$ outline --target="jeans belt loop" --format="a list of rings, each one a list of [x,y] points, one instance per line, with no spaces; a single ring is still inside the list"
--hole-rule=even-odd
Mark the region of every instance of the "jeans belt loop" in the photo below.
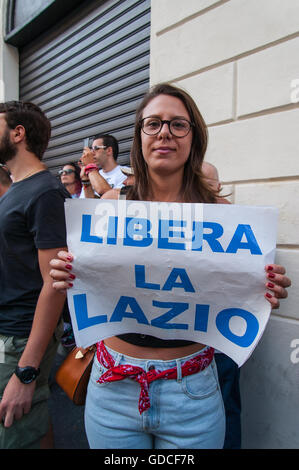
[[[117,353],[117,355],[115,359],[115,366],[116,368],[119,364],[122,357],[122,354],[121,353]]]
[[[177,382],[180,383],[182,382],[182,373],[181,362],[178,358],[176,361],[177,367]]]

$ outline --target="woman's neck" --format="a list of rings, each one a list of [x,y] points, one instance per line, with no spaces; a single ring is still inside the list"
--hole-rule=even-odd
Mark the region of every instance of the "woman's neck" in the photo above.
[[[65,183],[64,185],[66,189],[67,189],[70,194],[76,194],[77,187],[76,182],[71,182],[73,183]]]
[[[150,186],[151,200],[155,201],[170,202],[182,202],[182,175],[174,174],[170,174],[166,176],[158,174],[152,174],[150,178]]]

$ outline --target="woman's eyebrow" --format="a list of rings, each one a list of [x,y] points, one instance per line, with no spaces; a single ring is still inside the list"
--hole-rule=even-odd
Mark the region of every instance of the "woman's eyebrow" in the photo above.
[[[183,119],[188,120],[190,119],[184,116],[177,116],[177,115],[171,118],[172,119]],[[157,118],[161,119],[160,115],[156,114],[152,114],[152,115],[145,116],[145,118],[150,118],[148,117]]]

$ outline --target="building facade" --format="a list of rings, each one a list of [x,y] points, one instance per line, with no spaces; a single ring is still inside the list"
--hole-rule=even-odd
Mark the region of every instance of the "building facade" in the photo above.
[[[45,161],[51,170],[55,171],[64,164],[71,161],[78,161],[82,153],[84,139],[99,134],[112,134],[118,139],[120,148],[119,163],[128,163],[136,105],[149,87],[150,0],[110,0],[106,1],[92,0],[6,0],[2,1],[3,33],[6,41],[2,46],[2,56],[5,63],[2,91],[4,97],[17,96],[22,100],[31,101],[40,106],[51,121],[52,131],[50,143],[45,155]],[[10,76],[18,77],[15,84],[10,82]],[[9,62],[11,68],[15,67],[15,73],[8,69]]]
[[[16,32],[7,33],[7,2],[1,1],[2,39],[0,45],[0,100],[22,97],[31,98],[43,107],[53,122],[53,136],[46,156],[49,166],[54,169],[80,152],[82,139],[103,128],[120,138],[122,162],[128,161],[135,107],[149,84],[167,81],[182,86],[194,97],[209,127],[209,144],[206,159],[217,166],[225,193],[230,192],[232,203],[243,205],[273,205],[279,208],[276,262],[285,266],[293,284],[288,299],[282,301],[279,309],[273,311],[264,334],[254,353],[241,369],[243,448],[271,448],[282,449],[299,447],[299,227],[299,33],[298,29],[299,3],[293,0],[188,0],[183,3],[179,0],[124,1],[77,2],[76,11],[59,12],[60,22],[46,23],[47,29],[42,31],[37,28],[33,39]],[[30,23],[30,19],[20,16],[18,22]],[[113,21],[115,25],[114,34],[108,25]],[[111,51],[111,33],[116,38]],[[37,9],[44,2],[35,1]]]
[[[217,167],[226,192],[231,192],[232,203],[243,205],[273,205],[279,208],[279,221],[276,262],[285,266],[293,282],[288,299],[282,301],[279,311],[274,309],[262,339],[251,357],[241,369],[243,448],[299,448],[298,422],[299,418],[299,246],[299,81],[299,34],[298,27],[299,3],[291,0],[188,0],[182,5],[180,0],[153,0],[151,15],[151,54],[150,79],[152,84],[162,81],[169,81],[185,88],[195,99],[209,127],[209,144],[206,158]]]

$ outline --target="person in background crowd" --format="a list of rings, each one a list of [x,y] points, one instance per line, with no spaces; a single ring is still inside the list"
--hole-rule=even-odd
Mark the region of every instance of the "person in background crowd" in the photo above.
[[[126,178],[123,182],[123,188],[111,189],[102,195],[102,199],[118,199],[122,196],[126,195],[130,188],[130,187],[134,185],[135,178],[134,177],[134,172],[132,168],[130,167],[126,167],[122,166],[121,170],[126,177]]]
[[[226,415],[226,429],[224,445],[224,449],[241,449],[241,400],[239,382],[240,374],[240,370],[238,366],[230,357],[219,351],[215,350],[215,360],[217,368],[219,381]],[[202,168],[203,175],[210,186],[219,192],[221,188],[221,185],[217,168],[213,164],[203,161]]]
[[[102,194],[101,198],[118,199],[121,193],[125,194],[129,188],[133,183],[134,177],[132,168],[121,166],[121,171],[125,177],[122,183],[123,187],[119,188],[111,189],[111,188]],[[75,346],[74,334],[71,323],[70,315],[67,302],[66,302],[63,310],[64,328],[64,333],[61,340],[61,343],[65,350],[68,351]],[[84,166],[82,172],[83,181],[87,182],[84,187],[85,191],[84,198],[93,198],[95,195],[90,183],[89,179],[87,180],[84,174]],[[100,182],[104,179],[100,174]],[[79,179],[80,177],[80,170],[79,172]],[[104,181],[104,185],[106,184]]]
[[[79,198],[82,190],[82,186],[80,174],[81,171],[79,166],[73,162],[69,162],[64,165],[62,169],[58,171],[58,174],[61,182],[70,195],[74,199]],[[64,330],[63,334],[61,338],[61,343],[64,348],[62,349],[63,353],[68,351],[75,346],[74,338],[68,306],[67,302],[66,300],[63,310],[62,315],[64,326]]]
[[[81,171],[79,166],[75,162],[70,162],[65,164],[62,169],[58,172],[61,182],[68,192],[72,199],[79,198],[82,190],[82,186],[80,174]],[[61,339],[61,343],[66,349],[66,351],[70,349],[75,345],[73,333],[68,306],[66,301],[65,303],[62,315],[64,322],[64,332]]]
[[[62,169],[58,172],[61,182],[70,194],[72,198],[79,198],[82,189],[82,185],[80,175],[80,167],[75,163],[71,162],[64,165]]]
[[[133,186],[135,181],[134,174],[134,172],[132,168],[130,167],[121,167],[121,170],[126,177],[127,178],[123,181],[123,185],[129,187],[129,186]]]
[[[12,182],[8,172],[3,165],[0,168],[0,197],[1,197],[6,193],[10,186]]]
[[[98,343],[88,388],[85,411],[85,425],[90,448],[151,448],[160,449],[223,448],[225,433],[225,415],[214,360],[214,349],[203,344],[178,339],[164,340],[144,334],[129,333],[108,338]],[[145,201],[215,203],[219,201],[217,193],[206,183],[202,174],[201,167],[207,145],[207,127],[193,99],[183,90],[168,84],[158,84],[146,94],[136,113],[135,131],[131,155],[131,160],[135,181],[127,195],[127,199]],[[73,286],[72,262],[76,261],[70,252],[61,252],[51,262],[52,269],[50,274],[54,280],[53,284],[57,290],[67,289]],[[265,272],[274,275],[271,293],[265,291],[265,297],[274,309],[279,306],[279,299],[287,296],[286,288],[291,284],[282,266],[268,265]]]
[[[5,360],[0,365],[0,449],[11,449],[48,448],[53,444],[50,440],[48,402],[49,393],[48,380],[51,368],[62,332],[62,323],[60,319],[65,297],[54,289],[49,274],[49,262],[62,247],[66,247],[66,232],[64,210],[64,201],[69,195],[57,179],[44,166],[41,160],[47,147],[51,132],[51,124],[40,108],[33,104],[19,101],[0,103],[0,163],[6,165],[12,175],[13,183],[8,191],[0,200],[0,340],[4,347]]]
[[[117,164],[117,161],[119,150],[118,142],[114,136],[107,134],[95,136],[91,149],[87,147],[85,147],[79,163],[81,170],[81,180],[84,188],[81,193],[80,198],[88,198],[101,197],[104,193],[112,188],[121,188],[126,177],[122,172],[120,165]]]
[[[202,165],[202,171],[205,179],[207,183],[211,185],[212,188],[218,192],[221,190],[221,184],[219,178],[219,174],[217,169],[213,164],[204,161]]]

